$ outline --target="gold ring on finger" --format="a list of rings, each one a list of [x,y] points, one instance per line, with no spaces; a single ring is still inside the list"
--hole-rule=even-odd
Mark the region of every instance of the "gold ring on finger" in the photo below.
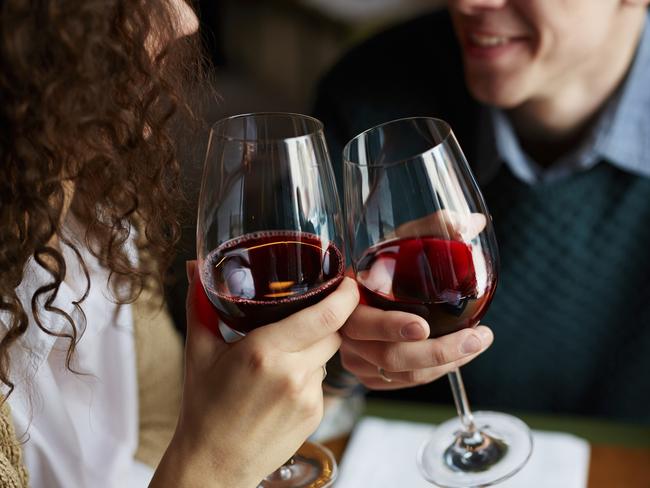
[[[377,368],[380,377],[381,377],[382,380],[388,383],[391,383],[393,380],[390,378],[386,376],[384,368],[380,367]]]

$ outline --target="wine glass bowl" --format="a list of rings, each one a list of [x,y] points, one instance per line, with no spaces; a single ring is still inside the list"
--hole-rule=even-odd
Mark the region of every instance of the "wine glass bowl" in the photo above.
[[[284,113],[256,113],[235,116],[218,121],[211,129],[202,178],[197,221],[197,257],[202,286],[225,327],[236,335],[243,336],[257,328],[280,320],[321,300],[337,288],[344,275],[343,219],[321,121],[304,115]],[[322,446],[306,443],[294,457],[260,483],[262,488],[328,487],[336,477],[336,463],[331,453]]]
[[[333,291],[342,279],[344,263],[342,218],[321,122],[308,116],[278,113],[259,113],[235,116],[218,122],[212,128],[205,162],[197,222],[197,254],[202,283],[207,294],[225,324],[240,333],[246,333],[258,327],[281,319],[318,301]]]
[[[388,122],[370,129],[353,138],[343,149],[344,167],[346,227],[353,268],[363,303],[384,310],[400,310],[418,315],[427,320],[433,338],[477,325],[489,307],[497,286],[499,262],[498,249],[491,218],[482,195],[451,129],[444,121],[425,117],[414,117]],[[454,487],[484,486],[504,479],[518,471],[528,459],[532,445],[529,429],[516,418],[503,414],[470,411],[460,373],[457,369],[449,375],[459,418],[440,424],[438,434],[420,450],[418,465],[425,478],[436,485]]]
[[[228,241],[207,255],[204,261],[202,281],[208,296],[226,325],[240,333],[246,333],[265,324],[276,322],[304,308],[315,304],[335,289],[342,279],[344,271],[343,255],[337,246],[331,242],[325,245],[315,234],[303,232],[273,230],[253,233],[243,238]]]
[[[398,310],[419,315],[429,323],[432,338],[477,325],[492,298],[496,283],[496,272],[491,259],[474,260],[472,246],[460,240],[447,239],[428,234],[424,225],[422,235],[393,238],[367,249],[358,261],[356,276],[365,304],[385,310]],[[484,277],[480,282],[476,275]]]
[[[431,335],[435,337],[476,325],[487,309],[496,288],[498,269],[498,250],[487,208],[468,168],[456,163],[462,157],[449,126],[433,119],[418,118],[396,121],[370,129],[351,141],[344,151],[346,186],[346,208],[348,212],[348,233],[355,273],[364,300],[376,308],[407,311],[422,316],[431,325]]]

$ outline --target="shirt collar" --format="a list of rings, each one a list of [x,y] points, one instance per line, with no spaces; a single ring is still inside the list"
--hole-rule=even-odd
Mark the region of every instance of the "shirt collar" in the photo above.
[[[598,134],[596,145],[596,150],[602,158],[626,171],[650,177],[650,91],[648,87],[650,80],[650,29],[646,18],[646,24],[637,51],[635,58],[628,75],[621,88],[619,95],[608,108],[605,116],[609,118],[609,124],[603,124],[603,131]]]
[[[492,145],[492,149],[485,153],[505,162],[516,177],[530,184],[561,179],[575,172],[588,169],[603,160],[625,171],[650,177],[650,91],[646,86],[650,80],[650,29],[646,23],[635,56],[627,77],[619,89],[606,106],[591,132],[577,149],[548,168],[543,168],[533,161],[522,149],[513,127],[504,112],[493,107],[487,109],[490,136],[483,138],[482,147],[486,148]],[[488,161],[489,155],[481,165],[480,174],[495,174],[496,161]]]

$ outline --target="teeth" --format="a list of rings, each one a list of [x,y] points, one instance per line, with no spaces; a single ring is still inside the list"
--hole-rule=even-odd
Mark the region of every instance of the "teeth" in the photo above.
[[[473,42],[478,45],[484,47],[493,47],[498,46],[504,44],[509,41],[507,37],[495,36],[482,35],[476,34],[471,34],[470,37]]]

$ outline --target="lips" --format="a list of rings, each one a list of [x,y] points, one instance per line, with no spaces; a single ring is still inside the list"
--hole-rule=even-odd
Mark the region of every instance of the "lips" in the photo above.
[[[508,34],[495,32],[473,30],[471,31],[465,31],[461,37],[465,53],[472,58],[487,60],[492,60],[500,58],[520,47],[529,39],[525,36]]]
[[[499,46],[505,44],[509,42],[510,38],[506,36],[490,35],[475,33],[473,33],[468,36],[469,37],[469,41],[479,47],[492,47]]]

